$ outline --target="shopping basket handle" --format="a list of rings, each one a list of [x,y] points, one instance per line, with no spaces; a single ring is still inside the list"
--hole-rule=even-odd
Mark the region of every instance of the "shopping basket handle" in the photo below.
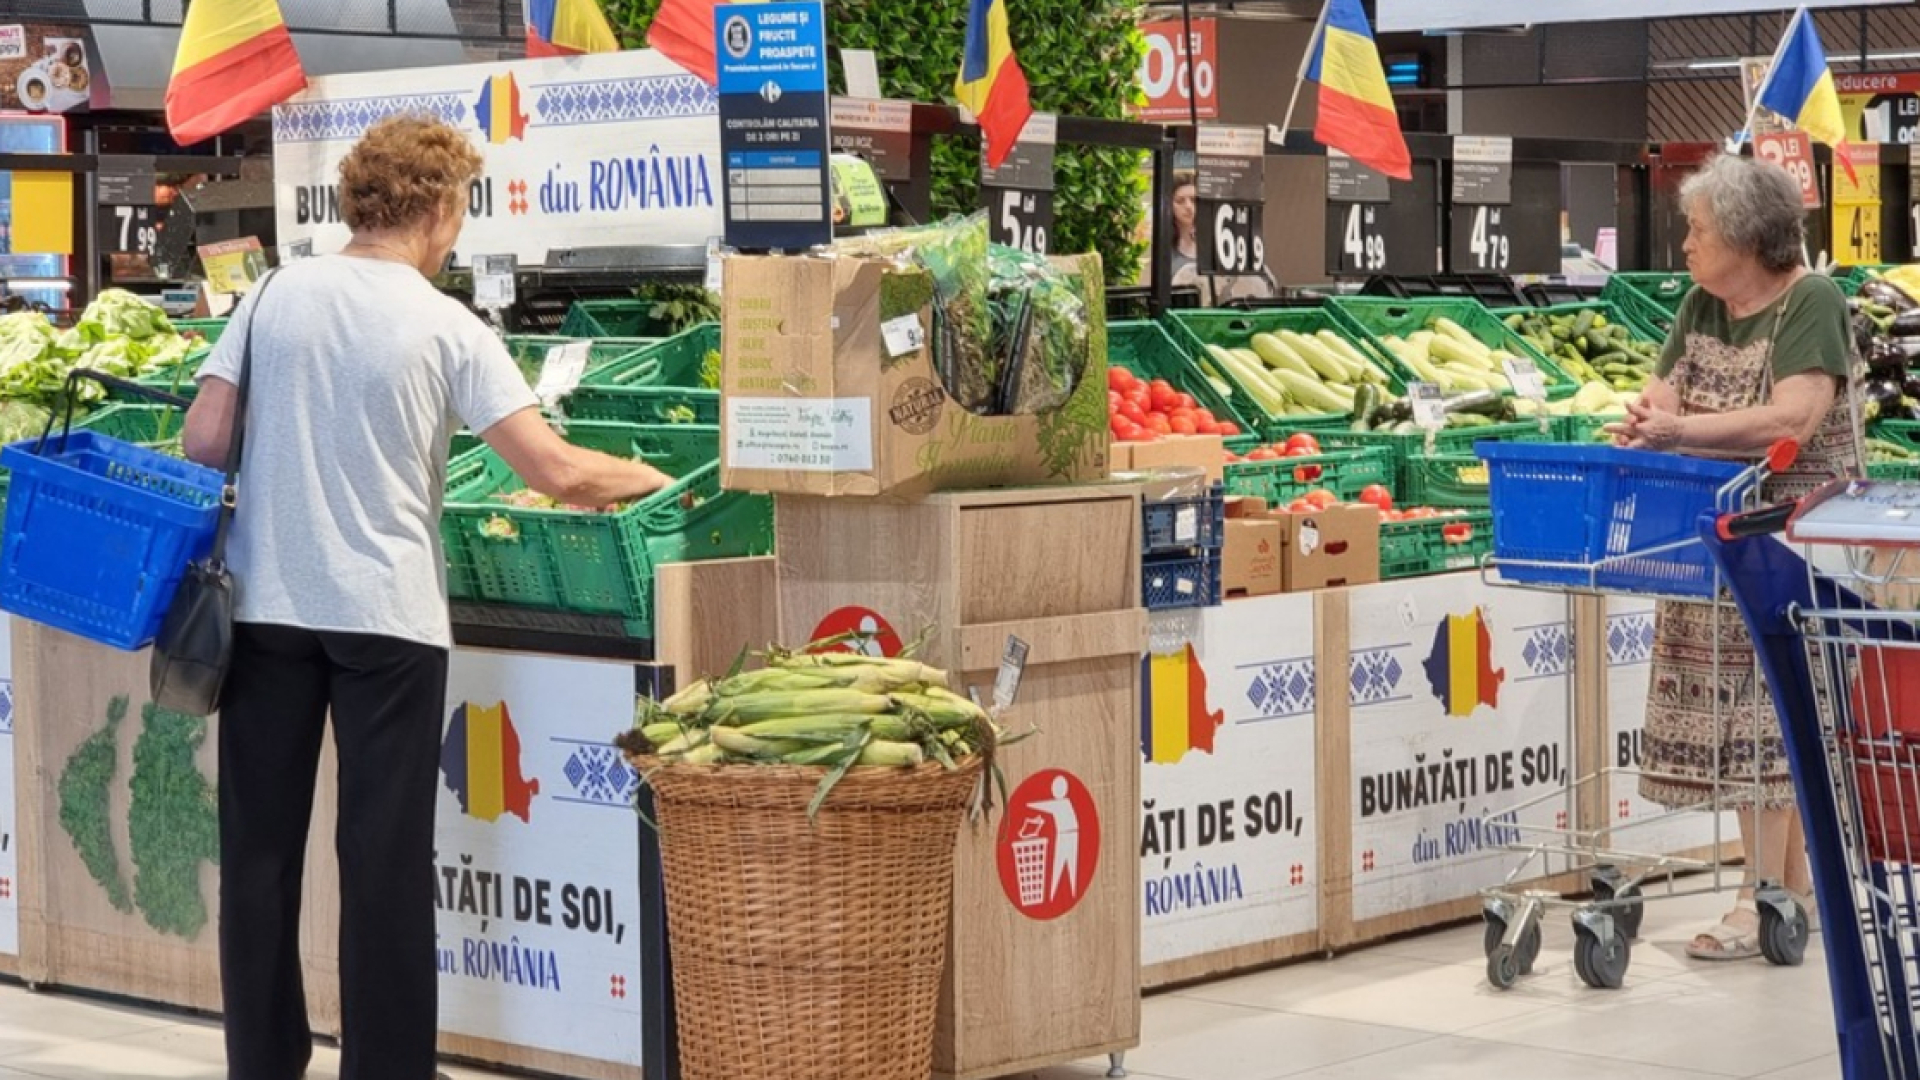
[[[91,380],[109,389],[162,404],[186,409],[192,402],[187,398],[148,387],[91,369],[77,368],[69,372],[64,385],[65,408],[61,436],[60,449],[64,452],[67,436],[71,430],[74,408],[78,398],[79,383],[83,380]],[[50,412],[44,429],[34,449],[36,456],[43,453],[54,427],[54,414]]]
[[[1731,541],[1735,539],[1775,534],[1783,531],[1799,505],[1797,501],[1781,504],[1743,513],[1721,515],[1716,522],[1716,532],[1722,541]]]
[[[1765,457],[1765,461],[1769,472],[1775,474],[1781,473],[1792,467],[1797,460],[1800,447],[1798,441],[1791,439],[1783,439],[1774,443],[1769,449]]]

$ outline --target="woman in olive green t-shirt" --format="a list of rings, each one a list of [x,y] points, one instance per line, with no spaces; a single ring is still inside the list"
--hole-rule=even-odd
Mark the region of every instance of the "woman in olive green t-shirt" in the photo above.
[[[1737,157],[1718,157],[1685,182],[1680,192],[1689,230],[1684,249],[1696,286],[1682,303],[1657,372],[1625,422],[1610,428],[1620,446],[1753,461],[1781,439],[1797,440],[1802,449],[1795,466],[1769,480],[1761,495],[1768,502],[1797,498],[1839,475],[1858,474],[1860,451],[1849,385],[1851,358],[1848,306],[1833,282],[1803,266],[1804,214],[1797,184],[1780,168]],[[1811,879],[1781,733],[1755,674],[1753,645],[1738,615],[1726,606],[1663,602],[1658,607],[1640,786],[1642,797],[1671,808],[1711,808],[1717,787],[1719,808],[1738,810],[1749,872],[1737,906],[1686,949],[1695,958],[1723,960],[1758,956],[1758,917],[1753,898],[1755,882],[1783,884],[1812,916]]]

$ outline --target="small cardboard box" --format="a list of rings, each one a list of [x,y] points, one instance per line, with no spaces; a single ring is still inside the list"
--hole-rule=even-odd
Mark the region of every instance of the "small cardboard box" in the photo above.
[[[1132,465],[1134,444],[1123,442],[1111,442],[1109,446],[1109,467],[1112,473],[1119,473],[1131,471]]]
[[[1283,525],[1284,591],[1307,591],[1335,586],[1368,584],[1380,581],[1380,518],[1377,508],[1363,504],[1348,504],[1308,513],[1278,512],[1273,517]]]
[[[1284,586],[1284,572],[1282,559],[1284,528],[1279,520],[1269,517],[1231,518],[1225,522],[1222,557],[1222,590],[1225,597],[1268,595],[1281,592]]]
[[[1224,516],[1229,519],[1258,518],[1268,517],[1269,505],[1264,498],[1253,496],[1227,496],[1224,503]]]
[[[1205,469],[1210,483],[1222,483],[1224,476],[1224,444],[1221,436],[1170,436],[1153,441],[1129,444],[1132,450],[1131,471],[1144,471],[1157,468],[1186,466]]]
[[[885,496],[909,500],[937,491],[1100,481],[1108,476],[1106,341],[1103,318],[1094,318],[1089,362],[1065,407],[1041,415],[978,417],[950,400],[927,345],[933,334],[931,277],[921,268],[861,257],[741,256],[724,262],[721,479],[727,489],[822,496]],[[1078,279],[1094,313],[1105,311],[1099,258],[1090,255],[1055,261]]]

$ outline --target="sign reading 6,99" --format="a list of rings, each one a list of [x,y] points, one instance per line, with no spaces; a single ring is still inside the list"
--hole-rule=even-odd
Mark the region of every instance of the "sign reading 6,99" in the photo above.
[[[1203,201],[1199,202],[1198,268],[1200,275],[1260,275],[1265,269],[1262,204],[1256,203]]]

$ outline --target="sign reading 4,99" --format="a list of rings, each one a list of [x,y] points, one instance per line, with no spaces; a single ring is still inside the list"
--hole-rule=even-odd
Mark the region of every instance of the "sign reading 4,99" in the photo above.
[[[1355,204],[1331,206],[1328,221],[1331,244],[1328,271],[1342,275],[1385,273],[1388,263],[1385,214],[1383,206]]]
[[[1262,204],[1257,203],[1202,203],[1198,238],[1199,272],[1203,275],[1258,275],[1265,271]]]

